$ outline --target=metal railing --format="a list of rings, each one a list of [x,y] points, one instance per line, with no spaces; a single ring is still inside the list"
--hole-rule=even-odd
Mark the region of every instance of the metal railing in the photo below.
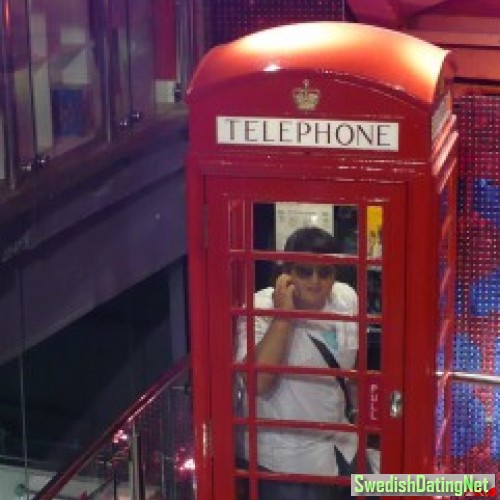
[[[37,492],[31,485],[21,486],[26,497],[35,500],[69,499],[80,500],[125,500],[189,500],[193,499],[192,416],[190,382],[190,357],[186,356],[171,368],[144,394],[109,427],[107,431],[79,457],[65,469],[57,474]]]

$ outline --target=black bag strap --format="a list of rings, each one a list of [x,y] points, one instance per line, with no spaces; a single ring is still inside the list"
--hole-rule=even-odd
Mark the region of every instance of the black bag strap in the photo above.
[[[327,364],[331,368],[340,368],[339,364],[336,359],[332,353],[324,343],[308,334],[310,339],[317,348]],[[346,382],[344,378],[336,375],[336,378],[342,391],[343,391],[345,399],[345,414],[350,421],[350,415],[352,414],[353,406],[347,389]]]

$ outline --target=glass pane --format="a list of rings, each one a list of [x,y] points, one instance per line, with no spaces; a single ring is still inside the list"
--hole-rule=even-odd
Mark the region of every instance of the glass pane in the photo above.
[[[30,49],[29,40],[38,36],[36,31],[29,34],[29,28],[33,30],[34,26],[29,26],[25,2],[10,2],[12,21],[12,26],[15,26],[11,33],[12,37],[12,52],[13,68],[12,83],[14,91],[18,143],[20,162],[21,165],[26,164],[35,156],[34,133],[34,121],[31,97],[30,76]]]
[[[376,474],[380,473],[381,467],[381,434],[372,433],[367,435],[366,463],[366,468],[365,473],[371,473]]]
[[[256,292],[254,306],[260,308],[318,310],[341,314],[357,314],[357,268],[353,265],[345,265],[333,264],[329,261],[313,260],[292,261],[287,259],[286,261],[271,261],[259,260],[255,262],[254,273],[254,286]],[[283,303],[282,293],[275,294],[273,289],[278,288],[277,292],[284,292],[290,285],[293,289],[293,303]]]
[[[258,461],[259,466],[273,472],[293,474],[304,474],[320,476],[348,476],[356,470],[356,456],[358,448],[358,438],[356,433],[319,430],[315,429],[293,428],[281,428],[261,427],[258,431],[257,439]]]
[[[256,397],[256,411],[259,418],[275,420],[291,420],[307,422],[339,423],[350,424],[346,410],[346,390],[352,394],[357,390],[354,381],[348,381],[340,377],[297,374],[281,374],[276,377],[275,384],[268,392]],[[258,377],[266,372],[259,372]],[[345,385],[341,387],[340,381]]]
[[[318,227],[335,236],[335,247],[332,253],[355,254],[357,250],[357,207],[352,205],[337,205],[291,202],[281,202],[277,203],[262,203],[254,204],[254,241],[253,248],[260,250],[283,250],[287,239],[295,230],[305,227]]]
[[[382,329],[381,325],[371,324],[367,326],[367,366],[368,370],[375,371],[380,371],[381,369],[382,336]]]
[[[235,491],[235,500],[249,500],[250,496],[250,488],[249,479],[242,477],[237,477],[236,479],[235,486],[236,490]],[[259,498],[261,497],[256,497]]]
[[[131,99],[130,74],[129,44],[128,31],[128,0],[115,0],[112,4],[112,22],[111,45],[111,73],[113,84],[113,93],[114,121],[117,126],[125,128],[130,125]]]
[[[235,451],[234,449],[235,465],[236,469],[244,471],[248,471],[248,465],[249,447],[248,440],[249,434],[247,426],[239,425],[234,426],[234,441]]]
[[[350,498],[350,486],[337,484],[328,484],[308,482],[287,481],[277,480],[261,480],[259,483],[259,499],[272,499],[276,498],[291,499],[322,499],[329,500]]]
[[[33,99],[37,152],[55,155],[65,152],[95,138],[102,125],[101,92],[101,84],[97,61],[98,53],[93,35],[94,30],[91,7],[88,0],[68,0],[64,2],[47,2],[43,0],[30,0],[31,56]]]
[[[353,321],[334,319],[312,319],[288,318],[267,315],[255,317],[254,322],[256,353],[255,363],[263,365],[310,366],[324,368],[330,366],[320,352],[320,348],[327,349],[333,356],[342,369],[354,369],[358,348],[358,334],[357,323]],[[247,317],[239,317],[236,322],[235,342],[236,360],[241,361],[246,357],[248,348],[247,342],[248,332]],[[276,351],[280,343],[274,344],[271,352],[267,354],[267,341],[262,343],[264,339],[269,339],[273,337],[279,337],[283,341],[282,350]],[[272,290],[265,290],[266,294],[258,296],[255,305],[261,307],[265,305],[263,301],[271,302]]]
[[[383,218],[383,208],[380,206],[367,206],[367,252],[368,258],[378,259],[382,257],[382,240]]]
[[[367,269],[367,314],[378,315],[382,313],[382,268],[378,266],[374,266]]]
[[[352,254],[358,254],[358,208],[353,205],[335,205],[335,234],[339,242],[339,253]]]
[[[146,0],[139,2],[133,0],[129,0],[128,5],[129,11],[130,35],[130,54],[131,94],[132,100],[131,107],[133,112],[138,112],[145,117],[151,117],[155,109],[155,81],[154,66],[155,60],[153,4],[152,0]]]

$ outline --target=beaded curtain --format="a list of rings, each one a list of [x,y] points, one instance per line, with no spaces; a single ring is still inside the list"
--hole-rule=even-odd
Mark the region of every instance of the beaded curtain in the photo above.
[[[467,96],[456,99],[455,105],[460,135],[458,212],[457,312],[457,326],[454,341],[454,370],[500,376],[500,96]],[[500,468],[500,386],[456,381],[453,386],[452,415],[451,466],[454,472],[497,472]]]
[[[457,99],[455,106],[460,133],[458,209],[457,328],[454,340],[454,370],[489,375],[500,375],[500,97],[487,97],[471,96]],[[452,389],[452,411],[450,472],[495,472],[500,469],[500,387],[477,383],[454,381]],[[219,0],[212,0],[213,40],[215,44],[227,42],[254,31],[288,23],[321,20],[352,20],[343,0]]]

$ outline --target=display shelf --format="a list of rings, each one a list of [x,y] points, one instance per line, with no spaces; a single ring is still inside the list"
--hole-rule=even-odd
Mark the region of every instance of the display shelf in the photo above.
[[[72,162],[71,151],[77,152],[84,143],[99,141],[104,145],[127,136],[141,128],[138,122],[153,124],[158,120],[176,113],[182,98],[182,88],[178,76],[181,72],[178,60],[180,47],[177,43],[178,12],[171,0],[161,6],[153,0],[118,0],[111,10],[91,0],[68,0],[64,2],[52,2],[45,0],[28,0],[24,2],[12,2],[12,27],[1,25],[0,29],[6,29],[6,46],[0,56],[10,109],[14,110],[15,117],[6,116],[0,126],[0,134],[12,139],[7,157],[2,138],[0,162],[0,182],[7,179],[9,188],[14,189],[26,182],[29,175],[49,165],[45,157],[50,157],[50,165],[57,163],[55,156],[64,155],[65,160]],[[165,48],[168,44],[169,51],[165,58]]]

